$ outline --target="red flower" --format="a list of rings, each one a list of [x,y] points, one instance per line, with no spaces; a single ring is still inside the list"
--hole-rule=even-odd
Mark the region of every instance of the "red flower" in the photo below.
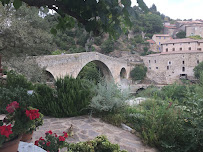
[[[50,130],[48,131],[44,134],[48,134],[52,135],[52,131]]]
[[[69,137],[67,136],[69,135],[65,132],[63,132],[65,138]]]
[[[50,146],[51,142],[47,142],[46,145],[49,146]]]
[[[63,136],[59,136],[59,141],[65,141],[65,138]]]
[[[36,140],[35,143],[36,146],[38,146],[39,140]]]
[[[55,134],[54,132],[55,136],[56,138],[57,136],[56,132]]]
[[[29,116],[30,120],[35,120],[33,119],[39,118],[40,115],[38,111],[40,111],[38,109],[35,109],[31,110],[26,110],[26,114],[28,118]]]
[[[19,103],[15,101],[13,101],[13,102],[7,105],[6,110],[9,112],[7,113],[12,113],[16,110],[15,109],[19,108]]]
[[[44,140],[41,136],[39,140]]]
[[[11,130],[12,129],[11,124],[7,126],[6,125],[0,126],[0,134],[6,136],[8,139],[9,137],[9,135],[13,133]]]

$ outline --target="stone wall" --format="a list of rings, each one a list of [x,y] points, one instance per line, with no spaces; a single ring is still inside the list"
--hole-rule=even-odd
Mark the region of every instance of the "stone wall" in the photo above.
[[[194,67],[198,65],[198,63],[199,63],[203,61],[203,52],[197,52],[193,53],[178,53],[162,54],[158,54],[150,55],[143,57],[142,56],[145,66],[148,68],[147,77],[152,80],[160,84],[171,84],[177,81],[179,81],[180,77],[180,75],[186,75],[187,77],[194,78],[194,73],[193,71]]]

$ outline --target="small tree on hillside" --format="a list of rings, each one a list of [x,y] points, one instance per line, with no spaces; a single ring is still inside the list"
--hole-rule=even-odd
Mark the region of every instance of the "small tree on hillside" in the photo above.
[[[203,62],[202,62],[193,69],[195,78],[199,79],[201,74],[202,72],[203,74]]]
[[[130,73],[130,77],[131,75],[132,80],[136,81],[137,80],[143,80],[145,78],[147,70],[147,69],[148,68],[143,65],[138,65],[134,67],[134,68]]]
[[[178,38],[186,38],[186,32],[182,31],[181,31],[177,33],[176,36]]]

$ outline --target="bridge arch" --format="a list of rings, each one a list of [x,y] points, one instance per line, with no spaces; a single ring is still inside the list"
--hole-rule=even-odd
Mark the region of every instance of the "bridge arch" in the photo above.
[[[123,67],[120,72],[120,79],[126,79],[127,77],[127,73],[125,68]]]
[[[96,64],[100,69],[106,80],[114,80],[113,77],[113,76],[110,70],[107,65],[103,62],[98,60],[94,60],[92,61],[91,61],[83,65],[80,69],[76,76],[77,77],[81,71],[88,63],[92,62]]]

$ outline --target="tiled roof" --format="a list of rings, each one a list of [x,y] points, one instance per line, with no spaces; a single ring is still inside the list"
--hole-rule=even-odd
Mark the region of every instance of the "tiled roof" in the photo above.
[[[163,52],[159,54],[161,55],[174,54],[179,54],[192,53],[203,53],[203,51],[193,50],[184,50],[186,51],[182,50],[184,51],[177,51],[167,52]]]
[[[155,41],[151,39],[149,40],[147,40],[147,42],[155,44]]]
[[[176,29],[176,27],[174,26],[169,26],[165,25],[165,27],[172,29]]]
[[[196,40],[188,38],[185,38],[181,39],[172,39],[167,41],[161,44],[167,44],[180,43],[194,42],[198,42],[198,40]]]

